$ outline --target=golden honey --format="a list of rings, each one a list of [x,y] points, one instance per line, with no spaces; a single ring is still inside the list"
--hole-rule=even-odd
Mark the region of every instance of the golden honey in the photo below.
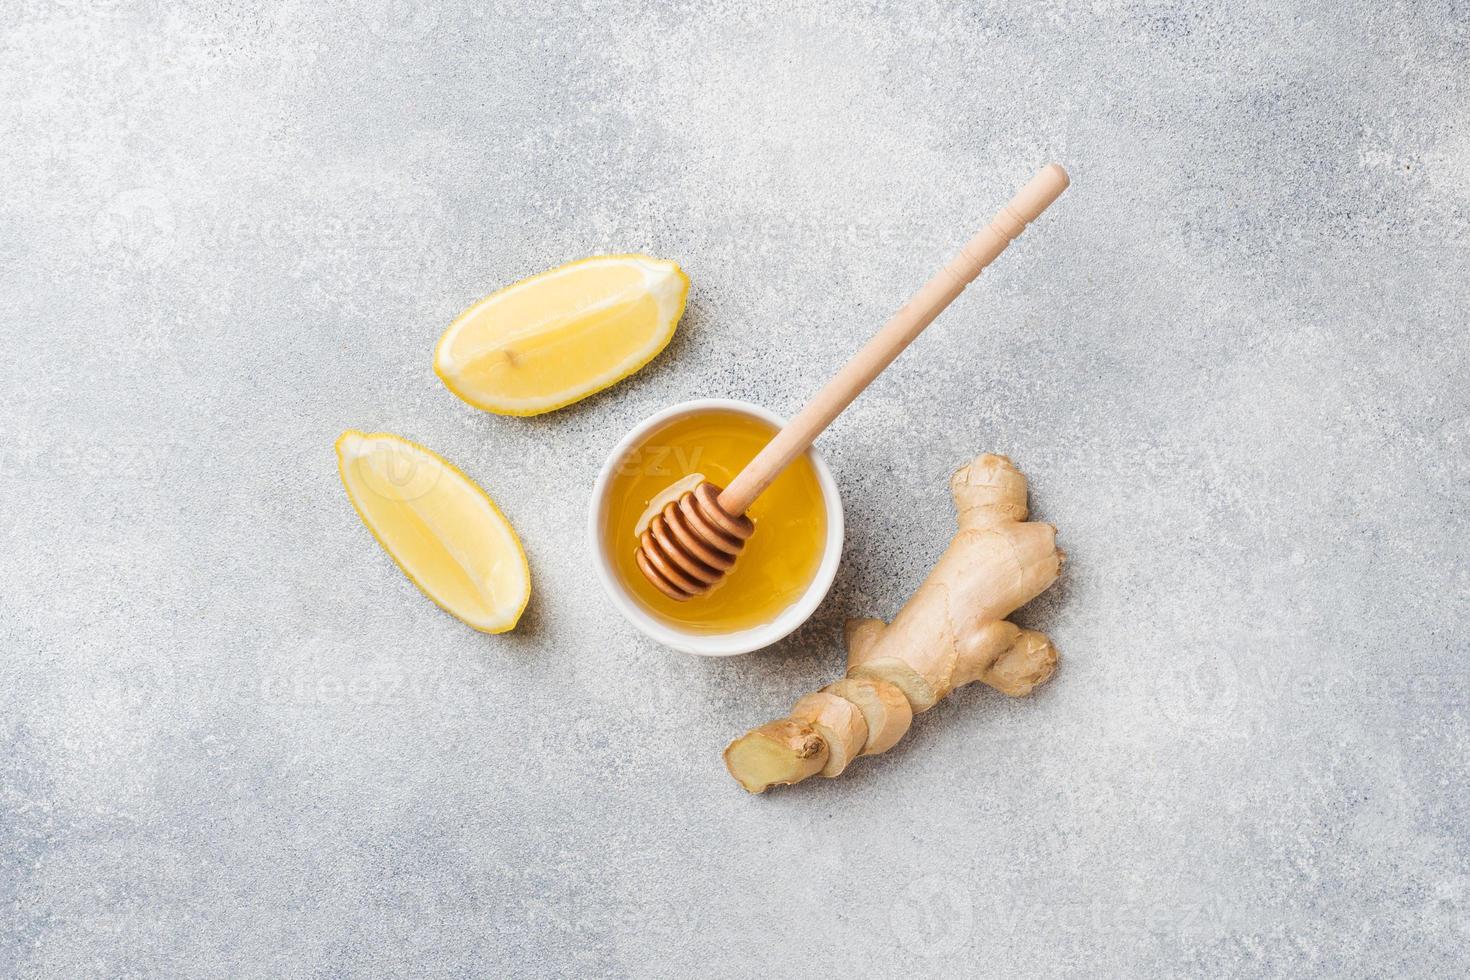
[[[776,433],[775,427],[760,419],[731,410],[712,410],[671,420],[652,430],[621,460],[608,485],[608,520],[603,532],[618,575],[638,603],[657,618],[684,631],[715,634],[728,633],[769,623],[804,594],[820,566],[827,533],[827,517],[821,488],[811,460],[804,455],[791,464],[754,503],[748,513],[757,528],[731,570],[711,592],[679,603],[665,596],[645,579],[634,558],[639,544],[634,529],[651,500],[676,481],[694,473],[724,488]]]

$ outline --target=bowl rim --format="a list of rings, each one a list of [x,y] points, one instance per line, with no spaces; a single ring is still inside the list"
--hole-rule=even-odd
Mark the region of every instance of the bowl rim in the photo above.
[[[593,485],[588,508],[587,543],[599,581],[612,604],[642,634],[669,648],[701,656],[720,657],[743,655],[767,647],[792,633],[810,618],[830,591],[840,564],[845,536],[844,518],[839,488],[826,462],[815,446],[806,450],[818,480],[828,518],[823,555],[814,578],[800,598],[769,623],[726,634],[702,634],[686,632],[661,621],[642,608],[621,583],[605,547],[602,534],[609,485],[616,466],[651,429],[673,419],[708,411],[727,410],[752,416],[780,428],[787,420],[761,406],[737,399],[705,398],[685,401],[663,408],[634,425],[615,445],[604,462]]]

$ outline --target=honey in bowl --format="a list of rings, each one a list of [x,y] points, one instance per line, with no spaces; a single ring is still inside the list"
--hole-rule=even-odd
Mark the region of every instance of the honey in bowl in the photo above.
[[[619,577],[635,600],[653,616],[682,631],[711,634],[729,633],[770,623],[803,595],[814,580],[822,558],[827,532],[827,516],[820,483],[809,457],[798,458],[764,491],[747,512],[758,528],[730,571],[710,593],[679,602],[665,596],[645,578],[634,559],[639,544],[635,530],[651,502],[675,483],[697,473],[718,486],[726,486],[776,433],[775,427],[760,419],[731,410],[713,410],[675,418],[650,431],[619,463],[608,484],[605,543]]]

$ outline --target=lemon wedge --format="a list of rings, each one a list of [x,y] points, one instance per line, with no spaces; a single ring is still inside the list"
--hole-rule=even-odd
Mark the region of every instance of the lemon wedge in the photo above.
[[[685,306],[690,281],[676,263],[638,254],[594,257],[567,264],[515,283],[479,301],[453,321],[435,347],[434,371],[452,392],[472,405],[502,415],[535,415],[571,404],[626,378],[653,359],[670,342]]]
[[[349,429],[335,442],[340,476],[349,497],[360,518],[409,579],[441,608],[478,630],[494,634],[514,628],[531,595],[529,570],[517,533],[486,493],[456,468],[426,448],[388,433],[368,434]]]

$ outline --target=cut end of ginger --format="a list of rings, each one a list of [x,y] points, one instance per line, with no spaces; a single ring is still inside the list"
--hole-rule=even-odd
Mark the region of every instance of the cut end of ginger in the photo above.
[[[790,719],[784,719],[763,726],[732,742],[725,751],[724,758],[729,772],[749,793],[760,793],[774,785],[797,783],[821,772],[828,761],[829,752],[826,742],[811,728]]]
[[[487,494],[466,476],[432,451],[392,434],[348,430],[335,443],[341,479],[355,510],[379,543],[409,579],[436,604],[475,629],[493,634],[514,628],[530,597],[529,568],[515,530]]]

